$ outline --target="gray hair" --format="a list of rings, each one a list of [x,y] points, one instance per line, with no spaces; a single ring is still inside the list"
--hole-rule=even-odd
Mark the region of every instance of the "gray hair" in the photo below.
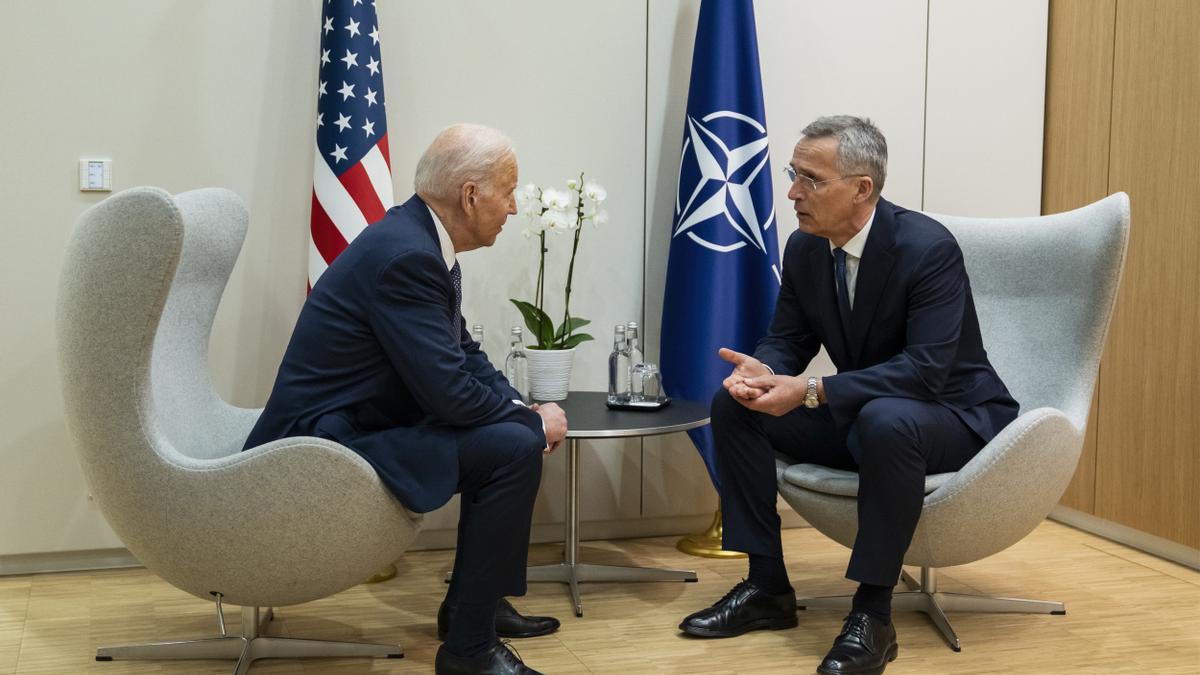
[[[511,140],[498,130],[478,124],[460,123],[445,128],[438,134],[417,163],[414,179],[415,192],[424,198],[432,198],[443,201],[456,199],[458,192],[465,183],[474,182],[489,189],[499,166],[507,157],[516,157]]]
[[[838,142],[836,159],[839,171],[844,175],[867,175],[873,180],[873,194],[878,197],[884,184],[887,170],[887,144],[884,135],[869,119],[846,115],[822,116],[804,128],[802,132],[803,136],[809,138],[835,137]]]

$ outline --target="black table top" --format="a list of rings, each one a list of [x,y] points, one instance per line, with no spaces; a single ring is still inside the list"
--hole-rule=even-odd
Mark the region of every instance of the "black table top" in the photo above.
[[[709,423],[709,404],[674,398],[665,408],[654,411],[637,411],[611,410],[606,407],[607,394],[603,392],[570,391],[566,400],[556,402],[566,413],[568,420],[568,438],[613,438],[655,435],[690,430]]]

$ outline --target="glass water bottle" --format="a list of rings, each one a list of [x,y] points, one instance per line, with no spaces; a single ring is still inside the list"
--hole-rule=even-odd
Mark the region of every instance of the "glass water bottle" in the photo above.
[[[511,329],[510,342],[510,350],[506,358],[504,370],[506,378],[511,386],[518,391],[523,401],[529,401],[528,378],[528,360],[523,348],[523,335],[521,327],[515,326]]]
[[[643,363],[644,361],[643,353],[640,347],[640,337],[639,324],[636,322],[628,322],[626,329],[626,337],[627,347],[629,354],[629,363],[630,401],[639,401],[643,399],[642,391],[637,387],[632,376],[634,368]]]
[[[629,400],[630,388],[630,358],[626,338],[626,327],[621,324],[617,324],[614,329],[614,345],[609,357],[608,370],[608,403],[625,403]]]

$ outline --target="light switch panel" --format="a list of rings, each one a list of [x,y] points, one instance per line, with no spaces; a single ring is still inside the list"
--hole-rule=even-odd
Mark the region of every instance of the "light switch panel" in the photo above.
[[[112,173],[112,159],[79,159],[79,179],[81,191],[112,191],[111,177]]]

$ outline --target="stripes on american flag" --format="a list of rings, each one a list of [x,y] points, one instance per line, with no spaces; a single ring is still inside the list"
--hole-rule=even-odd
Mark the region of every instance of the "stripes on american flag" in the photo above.
[[[394,203],[388,148],[379,33],[374,0],[325,0],[321,28],[317,115],[308,280],[310,289],[328,266],[367,225],[380,219]]]

